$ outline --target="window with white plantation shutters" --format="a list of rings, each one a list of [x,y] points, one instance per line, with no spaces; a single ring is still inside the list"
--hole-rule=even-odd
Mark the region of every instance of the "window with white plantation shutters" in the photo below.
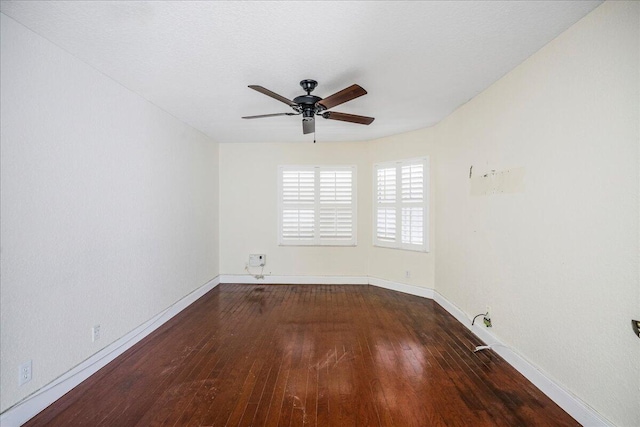
[[[279,190],[280,198],[279,221],[279,245],[356,245],[355,225],[356,220],[355,185],[355,166],[280,166],[279,171]]]
[[[374,245],[378,246],[423,251],[428,251],[428,158],[421,158],[374,165],[375,192],[374,209]]]

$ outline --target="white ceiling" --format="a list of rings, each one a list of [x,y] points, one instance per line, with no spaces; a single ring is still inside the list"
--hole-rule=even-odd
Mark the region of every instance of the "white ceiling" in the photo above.
[[[292,142],[313,140],[313,135],[302,135],[301,117],[284,117],[244,120],[240,116],[292,111],[286,105],[246,87],[250,84],[261,85],[290,99],[303,93],[298,81],[309,78],[320,82],[313,94],[324,98],[356,82],[365,88],[369,94],[334,108],[335,111],[376,117],[372,125],[366,126],[318,118],[316,127],[318,142],[367,140],[431,126],[493,83],[597,6],[601,1],[529,1],[329,2],[323,1],[289,2],[83,1],[2,1],[1,11],[156,105],[220,142]]]

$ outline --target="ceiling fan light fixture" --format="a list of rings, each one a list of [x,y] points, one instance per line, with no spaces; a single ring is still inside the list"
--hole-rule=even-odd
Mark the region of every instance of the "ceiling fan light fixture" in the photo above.
[[[255,85],[251,85],[248,87],[289,105],[296,113],[286,113],[266,114],[255,116],[246,116],[242,118],[247,119],[269,117],[285,115],[302,115],[303,134],[315,133],[315,116],[319,115],[326,119],[335,120],[365,125],[369,125],[373,122],[374,118],[332,111],[325,111],[334,107],[366,94],[366,90],[356,84],[335,93],[326,98],[322,98],[311,94],[318,84],[317,80],[305,79],[300,82],[300,85],[307,94],[296,97],[292,101],[261,86]]]

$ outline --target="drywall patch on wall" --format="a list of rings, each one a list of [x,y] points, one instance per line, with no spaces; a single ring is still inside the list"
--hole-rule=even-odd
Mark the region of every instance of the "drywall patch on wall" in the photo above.
[[[485,173],[476,175],[473,174],[473,166],[471,166],[469,175],[470,179],[470,195],[475,196],[480,196],[496,194],[501,194],[520,193],[524,192],[524,185],[525,167],[512,168],[499,171],[491,170]]]

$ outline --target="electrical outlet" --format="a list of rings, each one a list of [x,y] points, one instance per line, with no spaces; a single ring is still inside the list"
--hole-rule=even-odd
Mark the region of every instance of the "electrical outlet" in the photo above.
[[[483,321],[486,327],[488,328],[492,327],[492,323],[491,319],[489,315],[485,315],[483,319]]]
[[[405,270],[405,278],[410,278],[411,276],[411,272],[409,270]]]
[[[249,266],[252,267],[262,267],[266,265],[266,254],[250,254],[249,257]]]
[[[486,327],[488,328],[492,327],[491,312],[491,307],[488,305],[487,304],[485,314],[483,318],[483,321]]]
[[[97,325],[96,325],[91,329],[92,333],[92,342],[94,342],[100,339],[101,335],[101,328],[99,324]]]
[[[19,386],[21,386],[28,382],[32,379],[32,360],[28,360],[19,366]]]

